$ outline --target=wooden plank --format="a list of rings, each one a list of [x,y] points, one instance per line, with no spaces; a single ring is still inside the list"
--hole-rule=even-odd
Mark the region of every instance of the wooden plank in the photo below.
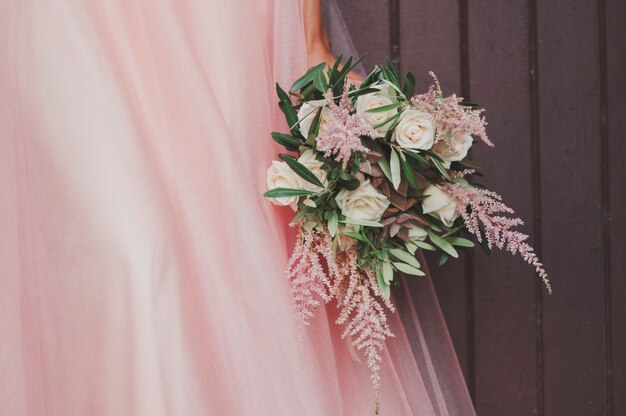
[[[386,0],[369,3],[365,7],[362,1],[356,0],[342,0],[338,2],[356,48],[359,54],[368,54],[364,60],[364,64],[366,71],[371,70],[375,64],[384,63],[389,55],[389,1]]]
[[[582,416],[606,415],[604,297],[602,237],[600,134],[600,86],[598,17],[597,2],[576,0],[565,2],[538,2],[539,74],[540,119],[542,247],[544,260],[553,277],[554,296],[544,298],[544,403],[538,414]]]
[[[461,87],[460,20],[458,0],[442,0],[426,4],[409,0],[399,0],[400,18],[400,63],[402,72],[412,71],[416,77],[418,91],[427,89],[431,82],[428,72],[432,69],[437,74],[446,93],[461,93]],[[466,256],[459,260],[450,263],[441,268],[436,266],[436,260],[428,256],[432,276],[446,321],[471,393],[473,380],[473,366],[472,357],[473,341],[472,326],[473,322],[471,293],[468,289],[466,277],[467,261]]]
[[[626,143],[624,139],[626,127],[626,4],[623,0],[606,0],[606,13],[607,93],[608,184],[610,247],[610,257],[609,261],[611,305],[608,311],[611,344],[609,357],[611,371],[609,380],[611,383],[612,415],[626,415],[626,255],[626,200]]]
[[[471,1],[469,12],[470,68],[472,100],[487,109],[488,132],[497,146],[490,148],[481,143],[474,146],[473,156],[483,167],[486,179],[480,182],[503,196],[504,200],[526,223],[521,229],[528,234],[533,233],[533,221],[531,141],[531,124],[528,31],[529,23],[528,3],[524,2],[504,2],[497,0]],[[535,281],[533,269],[521,260],[501,251],[495,250],[489,257],[478,250],[474,257],[476,400],[477,414],[484,415],[526,416],[536,413],[536,380]]]

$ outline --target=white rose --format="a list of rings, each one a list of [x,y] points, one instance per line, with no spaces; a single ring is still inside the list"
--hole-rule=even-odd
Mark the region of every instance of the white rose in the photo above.
[[[428,197],[422,201],[422,206],[424,214],[429,214],[440,219],[446,226],[451,226],[460,215],[457,205],[454,199],[452,198],[438,187],[434,185],[431,185],[425,189],[423,194]]]
[[[410,228],[408,231],[408,238],[411,240],[418,240],[422,241],[425,240],[428,234],[426,230],[421,227],[417,226],[414,228]]]
[[[433,151],[442,158],[445,162],[446,167],[449,167],[451,162],[463,160],[466,157],[469,150],[473,144],[473,140],[471,135],[466,135],[459,143],[459,141],[449,144],[444,141],[439,142],[433,146]]]
[[[379,221],[390,203],[386,196],[381,193],[371,185],[369,180],[361,182],[358,188],[352,191],[345,189],[341,190],[337,195],[335,199],[343,215],[349,218],[357,220],[375,221]]]
[[[310,149],[307,149],[302,153],[298,159],[299,164],[300,163],[310,170],[320,181],[326,187],[328,183],[326,176],[327,176],[326,172],[321,168],[323,163],[316,159],[316,152]],[[305,189],[313,191],[318,191],[321,189],[319,187],[307,181],[303,181],[304,190]]]
[[[435,137],[436,123],[432,115],[412,109],[409,109],[404,111],[400,117],[400,121],[395,130],[392,139],[402,148],[427,150],[431,148],[434,142]]]
[[[272,161],[272,165],[268,168],[266,176],[266,182],[268,190],[279,188],[300,189],[302,188],[302,180],[286,163],[286,162]],[[272,198],[271,200],[275,205],[286,206],[291,206],[292,209],[296,210],[299,197],[295,196],[287,197]]]
[[[318,109],[326,105],[326,100],[311,100],[303,103],[300,108],[297,114],[300,132],[307,140],[311,130],[313,122],[317,114]],[[326,121],[324,116],[329,112],[328,107],[323,107],[320,123],[320,130],[321,132]]]
[[[373,85],[372,88],[380,89],[381,93],[374,92],[360,96],[355,100],[355,109],[356,113],[362,115],[367,123],[373,127],[387,120],[398,112],[396,108],[382,112],[368,113],[367,110],[389,105],[393,104],[394,102],[389,96],[393,96],[393,92],[392,88],[384,84],[382,85]],[[392,123],[391,122],[377,128],[378,131],[383,132],[387,132]]]

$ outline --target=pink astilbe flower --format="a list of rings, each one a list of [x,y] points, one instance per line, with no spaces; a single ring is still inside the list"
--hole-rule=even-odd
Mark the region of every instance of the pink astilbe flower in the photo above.
[[[426,93],[416,95],[411,99],[411,103],[416,109],[430,114],[435,118],[437,127],[435,142],[441,142],[446,146],[453,148],[462,142],[468,134],[479,137],[486,145],[493,146],[486,133],[486,121],[482,114],[485,109],[474,109],[470,107],[462,105],[463,97],[458,97],[454,94],[444,98],[437,79],[431,71],[431,75],[435,80],[436,85],[432,85]]]
[[[287,265],[287,275],[290,281],[290,285],[296,308],[300,318],[304,324],[308,324],[313,315],[312,310],[320,305],[319,297],[326,303],[332,299],[333,291],[333,286],[321,261],[324,259],[331,275],[336,274],[338,270],[334,257],[332,246],[332,239],[328,233],[313,230],[307,231],[301,228],[299,232],[297,243]]]
[[[334,298],[340,311],[336,324],[345,325],[342,338],[350,337],[355,349],[363,353],[369,369],[378,414],[380,391],[381,352],[385,349],[385,340],[393,335],[388,324],[385,307],[394,312],[393,304],[383,296],[378,285],[375,272],[370,268],[363,270],[358,263],[358,252],[354,247],[345,252],[333,253],[332,239],[327,231],[307,231],[301,228],[296,246],[288,264],[287,273],[298,312],[303,322],[307,325],[313,316],[313,310],[323,303],[328,303]],[[322,258],[326,263],[326,270],[322,263]]]
[[[456,200],[459,207],[466,207],[461,210],[461,215],[469,232],[473,234],[479,242],[483,241],[482,229],[488,248],[496,247],[500,249],[505,249],[514,255],[519,253],[525,261],[535,267],[537,274],[541,278],[549,293],[552,291],[548,276],[542,264],[531,246],[525,242],[530,236],[511,229],[524,223],[520,218],[512,218],[496,214],[508,213],[513,214],[513,210],[502,202],[502,198],[497,194],[491,191],[457,184],[446,184],[445,188],[447,193]]]
[[[338,105],[334,101],[332,92],[329,92],[326,97],[328,111],[324,116],[324,125],[317,138],[317,150],[324,152],[324,156],[328,158],[333,156],[336,161],[342,163],[343,168],[345,169],[353,153],[359,151],[364,153],[370,150],[363,145],[361,140],[361,136],[368,136],[374,138],[381,137],[380,133],[375,130],[367,123],[362,115],[355,114],[350,100],[345,93]]]
[[[339,274],[334,278],[335,294],[340,312],[336,323],[345,326],[342,338],[351,337],[353,347],[364,354],[369,369],[376,405],[376,414],[378,414],[380,391],[380,374],[382,357],[381,352],[385,349],[385,339],[394,336],[389,327],[384,307],[385,305],[394,313],[394,308],[390,301],[386,300],[379,288],[375,273],[370,267],[362,271],[358,264],[358,253],[354,248],[344,253],[340,253],[342,257],[339,263]]]

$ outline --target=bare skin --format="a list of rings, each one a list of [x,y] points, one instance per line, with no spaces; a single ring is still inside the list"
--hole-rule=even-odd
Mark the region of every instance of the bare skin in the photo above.
[[[304,28],[307,50],[307,55],[308,67],[313,66],[323,62],[328,62],[331,66],[335,61],[335,57],[331,52],[330,45],[323,21],[321,0],[303,0],[304,14]],[[353,84],[360,84],[362,77],[352,71],[348,77]]]

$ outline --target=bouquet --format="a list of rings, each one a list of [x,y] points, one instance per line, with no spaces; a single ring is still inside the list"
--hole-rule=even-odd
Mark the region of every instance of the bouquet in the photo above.
[[[287,273],[299,315],[306,324],[319,304],[335,300],[340,311],[337,324],[344,326],[343,337],[349,337],[356,350],[362,352],[368,364],[377,404],[380,386],[381,354],[387,338],[393,336],[387,322],[387,314],[395,311],[390,292],[399,284],[398,274],[425,276],[415,255],[418,249],[438,252],[440,266],[460,252],[479,244],[487,253],[494,247],[520,255],[533,266],[549,292],[550,284],[542,264],[526,241],[528,236],[514,230],[523,220],[509,216],[514,211],[503,203],[499,195],[473,182],[471,177],[480,175],[478,166],[467,158],[476,138],[489,146],[493,146],[486,133],[482,109],[454,95],[444,97],[436,76],[431,72],[434,83],[425,93],[415,95],[415,78],[410,72],[401,79],[391,63],[374,69],[359,86],[350,85],[346,75],[360,63],[350,58],[343,64],[341,57],[331,66],[324,63],[311,68],[286,92],[277,85],[279,104],[289,126],[289,133],[272,132],[272,138],[287,150],[267,170],[267,196],[274,204],[291,207],[296,213],[291,225],[298,228],[297,243],[288,264]]]

